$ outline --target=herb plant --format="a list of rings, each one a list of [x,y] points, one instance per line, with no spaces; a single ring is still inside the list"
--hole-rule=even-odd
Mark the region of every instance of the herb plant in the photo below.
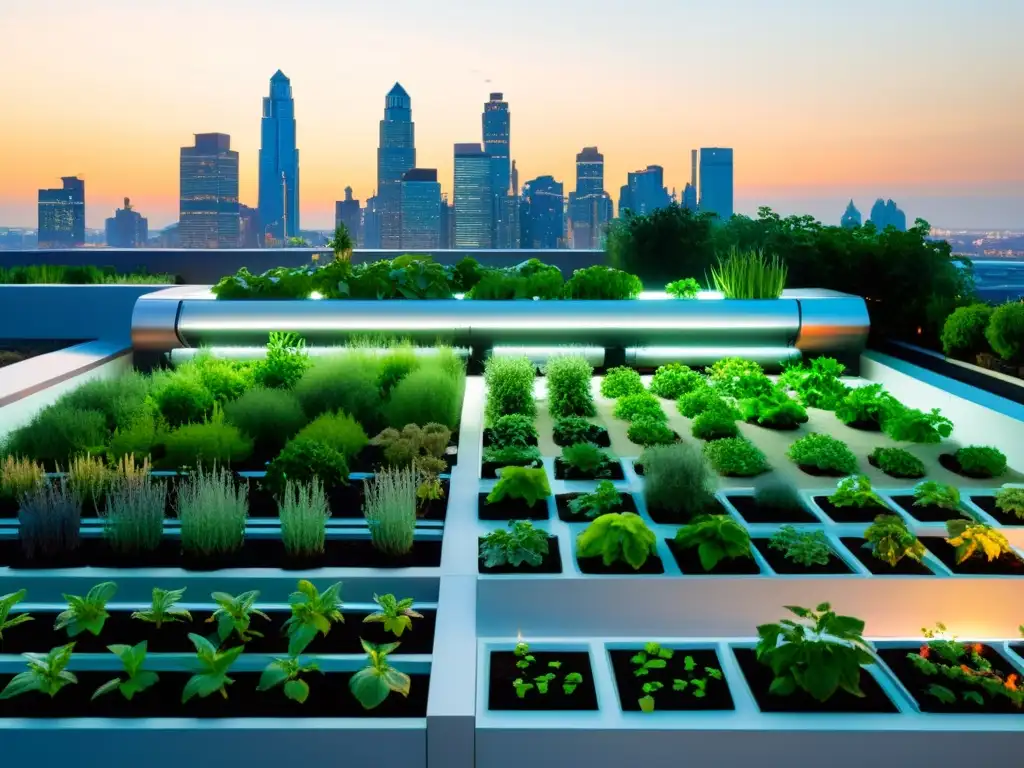
[[[668,295],[677,299],[691,299],[695,298],[701,289],[699,282],[693,278],[685,278],[668,283],[665,287],[665,290]]]
[[[1024,520],[1024,486],[1017,486],[1005,485],[995,494],[995,506],[1002,512],[1015,515],[1019,520]]]
[[[666,446],[656,446],[645,449],[640,458],[644,468],[644,496],[648,509],[658,509],[681,516],[691,516],[703,513],[714,501],[714,480],[708,460],[697,447],[685,443],[678,443]]]
[[[537,502],[545,499],[552,494],[546,472],[543,468],[532,468],[508,466],[501,470],[499,479],[486,500],[488,504],[500,503],[506,499],[523,500],[531,508],[535,506]]]
[[[716,290],[720,291],[726,299],[776,299],[780,297],[786,282],[788,271],[786,263],[775,254],[767,255],[761,250],[754,249],[742,251],[734,247],[724,256],[717,256],[717,266],[711,266],[711,278]]]
[[[294,386],[311,365],[304,341],[296,332],[271,332],[266,349],[266,357],[256,366],[255,377],[257,383],[267,388],[289,388]]]
[[[773,387],[771,380],[765,375],[762,367],[756,362],[738,357],[727,357],[716,362],[707,370],[708,378],[715,391],[721,395],[734,397],[740,399],[755,398],[770,392]]]
[[[803,370],[801,375],[796,379],[794,388],[806,406],[830,410],[835,410],[850,390],[841,380],[841,376],[845,370],[845,366],[832,358],[821,357],[813,360],[809,368]]]
[[[736,438],[739,434],[739,430],[735,420],[731,415],[721,411],[710,410],[698,415],[694,421],[691,430],[694,437],[707,441],[719,440],[729,438]]]
[[[553,439],[556,445],[563,446],[584,442],[596,442],[607,432],[604,428],[589,421],[582,417],[569,416],[558,419],[555,423],[553,429]]]
[[[106,609],[107,604],[117,592],[117,585],[113,582],[103,582],[92,587],[84,597],[66,594],[62,595],[68,603],[68,609],[58,615],[54,627],[55,631],[67,630],[68,637],[74,637],[86,630],[95,636],[99,635],[109,615]]]
[[[630,663],[636,667],[633,671],[633,675],[637,677],[647,677],[652,669],[665,669],[667,661],[673,658],[675,652],[671,649],[662,648],[657,642],[649,642],[644,645],[644,650],[640,651],[630,659]]]
[[[946,525],[948,537],[946,542],[956,549],[956,564],[961,564],[974,556],[985,557],[990,563],[1005,555],[1012,555],[1013,552],[1005,535],[991,526],[971,520],[961,518],[946,521]]]
[[[295,482],[311,482],[316,478],[322,482],[326,493],[348,484],[349,468],[345,457],[336,450],[320,443],[304,440],[291,440],[274,460],[268,466],[261,486],[276,496],[284,495],[288,480]]]
[[[18,503],[25,494],[33,491],[43,485],[45,481],[45,473],[43,468],[39,463],[23,458],[18,458],[8,455],[0,466],[0,498]]]
[[[934,481],[926,481],[916,486],[914,490],[915,501],[913,506],[937,507],[954,511],[959,511],[961,500],[959,491],[956,487],[938,483]]]
[[[187,622],[192,622],[192,615],[187,609],[175,607],[184,595],[186,589],[172,590],[166,590],[154,587],[152,591],[152,599],[150,607],[141,611],[132,612],[131,618],[148,623],[152,623],[158,631],[164,623]]]
[[[485,567],[492,568],[503,566],[519,567],[525,564],[534,567],[539,566],[549,550],[548,535],[546,531],[534,528],[530,521],[508,521],[509,530],[495,530],[485,535],[480,543],[480,555]]]
[[[578,496],[569,502],[569,511],[575,515],[581,515],[589,519],[618,510],[622,503],[621,496],[611,481],[603,480],[597,484],[595,491]]]
[[[923,462],[907,450],[896,448],[876,447],[869,456],[870,462],[891,477],[915,479],[925,476],[926,472]]]
[[[600,390],[603,397],[613,399],[621,398],[630,395],[643,393],[645,389],[640,374],[632,368],[623,366],[609,369],[606,373],[601,382]]]
[[[484,449],[482,459],[486,463],[504,466],[537,466],[541,460],[541,455],[538,447],[534,445],[511,445],[509,446],[492,446]]]
[[[663,422],[667,421],[667,417],[661,407],[660,403],[656,397],[648,392],[643,391],[625,395],[617,400],[613,412],[614,417],[627,421],[650,420]]]
[[[77,677],[66,668],[71,658],[75,642],[52,649],[46,654],[27,653],[22,656],[27,660],[28,669],[14,676],[0,693],[0,699],[6,699],[32,692],[38,692],[52,698],[67,685],[78,683]]]
[[[939,408],[932,409],[929,413],[912,408],[902,407],[887,411],[882,421],[883,430],[891,439],[901,442],[926,443],[938,443],[951,434],[953,427],[952,421],[941,415]]]
[[[968,446],[959,449],[956,453],[955,457],[962,471],[969,476],[982,478],[997,477],[1006,472],[1007,462],[1005,455],[996,448],[988,446]]]
[[[254,607],[260,593],[254,590],[240,594],[236,597],[224,592],[213,592],[211,597],[218,607],[212,615],[207,619],[207,623],[216,623],[217,633],[220,642],[223,643],[235,633],[242,644],[246,643],[254,637],[263,637],[262,633],[251,629],[252,616],[257,616],[269,621],[269,616]]]
[[[500,447],[528,447],[536,444],[537,438],[537,433],[531,418],[521,414],[508,414],[495,420],[491,428],[491,437],[494,444]]]
[[[610,476],[611,472],[612,460],[610,456],[596,445],[588,443],[581,443],[563,448],[561,457],[563,462],[579,472],[588,476],[597,478]]]
[[[288,655],[294,657],[300,655],[319,633],[326,637],[334,623],[343,623],[344,619],[342,612],[340,595],[342,583],[335,583],[321,593],[309,580],[299,580],[296,591],[290,594],[288,601],[291,613],[282,630],[289,640]]]
[[[413,468],[389,468],[378,472],[364,484],[365,494],[363,510],[374,548],[387,555],[394,557],[406,555],[413,550],[417,517],[417,491],[420,477]]]
[[[839,401],[835,409],[836,417],[843,423],[847,425],[875,425],[880,426],[888,414],[895,411],[902,410],[902,406],[892,395],[885,391],[883,385],[876,383],[853,388]]]
[[[865,696],[860,688],[861,666],[874,663],[869,647],[862,637],[865,622],[853,617],[837,615],[828,603],[822,603],[813,610],[796,606],[786,606],[800,621],[784,620],[778,623],[762,625],[757,628],[759,639],[756,649],[757,659],[771,668],[774,678],[769,690],[773,695],[788,696],[800,688],[820,703],[828,701],[839,689],[859,698]]]
[[[662,420],[643,417],[631,422],[626,435],[630,441],[641,446],[662,445],[670,444],[676,441],[676,435],[668,425]]]
[[[799,530],[790,524],[781,528],[771,536],[769,544],[770,548],[783,552],[785,558],[805,567],[811,567],[817,565],[825,566],[830,562],[832,550],[824,533],[819,530],[811,531]]]
[[[603,300],[627,300],[637,298],[644,286],[638,277],[625,271],[601,265],[595,265],[575,270],[565,285],[565,298],[570,299]]]
[[[80,542],[81,502],[70,491],[65,483],[54,482],[44,484],[23,496],[18,513],[19,524],[18,536],[25,558],[31,560],[38,556],[53,557],[71,552],[78,548]]]
[[[712,571],[723,559],[750,558],[751,554],[750,536],[746,528],[727,515],[706,515],[695,518],[693,522],[680,528],[675,535],[675,542],[682,549],[697,548],[702,568],[707,572]]]
[[[719,474],[730,477],[753,477],[763,473],[770,468],[763,452],[750,441],[742,437],[732,437],[713,441],[706,444],[703,449],[703,453],[708,459],[711,465]]]
[[[885,506],[884,502],[878,494],[873,491],[870,479],[867,475],[853,475],[840,480],[834,493],[827,498],[835,507],[855,507],[861,509],[874,506]]]
[[[407,630],[411,631],[413,626],[412,619],[422,619],[423,615],[412,609],[414,598],[396,599],[393,594],[386,594],[379,596],[375,594],[372,598],[380,610],[366,616],[362,622],[367,623],[383,623],[385,631],[392,633],[398,639]]]
[[[774,429],[792,429],[808,421],[808,416],[806,410],[798,401],[791,397],[783,390],[777,388],[756,398],[750,398],[741,401],[739,407],[744,420],[762,426]]]
[[[787,452],[787,456],[799,466],[814,467],[821,471],[845,474],[851,474],[857,471],[857,458],[843,442],[828,435],[817,433],[811,433],[799,439],[792,444]]]
[[[913,532],[909,530],[904,520],[896,514],[879,515],[865,531],[866,547],[872,552],[873,556],[894,568],[905,556],[920,563],[926,551],[924,546]]]
[[[181,523],[181,543],[184,551],[200,557],[209,557],[225,555],[238,551],[243,546],[248,509],[248,487],[235,484],[232,474],[224,469],[216,468],[209,472],[200,467],[179,485],[177,497],[177,514]]]
[[[298,558],[316,557],[324,552],[326,537],[326,524],[331,514],[323,487],[318,478],[314,478],[310,483],[298,483],[287,480],[283,497],[278,499],[279,517],[281,528],[281,539],[286,553],[290,556]]]
[[[196,657],[199,669],[187,682],[182,692],[182,704],[197,696],[204,698],[218,692],[224,700],[228,698],[227,687],[235,682],[227,674],[230,668],[244,650],[244,646],[237,646],[221,651],[206,638],[190,632],[189,637],[196,650]]]
[[[284,694],[289,700],[302,704],[308,699],[310,691],[308,683],[301,679],[301,675],[320,671],[319,666],[314,662],[304,663],[302,659],[292,656],[288,658],[277,658],[270,662],[261,675],[257,691],[269,691],[282,685]]]
[[[656,551],[657,537],[640,516],[632,514],[610,513],[596,518],[577,537],[577,556],[581,558],[601,556],[604,564],[608,566],[620,561],[626,563],[635,570],[639,570]]]
[[[141,693],[156,684],[159,680],[159,676],[154,672],[143,669],[147,653],[148,644],[145,640],[134,646],[122,645],[111,645],[107,648],[119,658],[123,666],[127,679],[123,681],[120,676],[114,678],[99,687],[92,695],[93,700],[117,689],[126,700],[131,701],[137,693]]]
[[[66,479],[69,488],[83,506],[94,513],[98,513],[101,501],[107,492],[113,480],[113,474],[102,460],[87,453],[73,458],[68,467]]]
[[[659,367],[652,378],[650,386],[650,392],[657,396],[665,399],[674,400],[704,385],[705,381],[702,375],[685,365],[677,363],[671,363]]]
[[[723,399],[719,392],[707,385],[699,386],[690,392],[681,396],[677,401],[677,409],[682,416],[693,419],[703,413],[715,410],[730,414],[735,418],[739,417],[739,412]]]
[[[528,669],[531,664],[535,663],[536,659],[530,652],[529,644],[523,641],[518,641],[513,650],[513,656],[519,660],[516,663],[517,669],[524,670]]]
[[[149,475],[148,466],[144,465],[142,473],[120,473],[114,477],[102,515],[104,523],[104,538],[114,552],[127,555],[141,555],[154,551],[159,547],[163,533],[167,494],[167,484],[162,481],[153,481]],[[122,459],[122,466],[128,468],[129,456]]]
[[[27,613],[23,613],[9,619],[11,609],[24,599],[28,590],[22,589],[17,592],[8,594],[0,597],[0,642],[2,642],[4,632],[34,619]]]
[[[369,664],[354,674],[349,682],[349,689],[365,710],[372,710],[384,702],[390,693],[395,692],[407,697],[411,686],[411,680],[409,676],[393,668],[388,662],[387,658],[400,644],[396,642],[378,646],[361,639],[361,644],[368,657]]]
[[[544,370],[547,389],[548,410],[555,419],[570,416],[592,416],[597,412],[591,391],[591,379],[593,375],[593,368],[583,355],[566,355],[550,358]]]
[[[503,415],[516,413],[531,417],[535,416],[536,410],[533,391],[536,372],[535,366],[526,356],[520,357],[490,357],[486,363],[484,377],[487,393],[486,413],[492,421]]]
[[[562,686],[563,692],[567,695],[571,695],[582,682],[582,675],[577,672],[566,673]]]

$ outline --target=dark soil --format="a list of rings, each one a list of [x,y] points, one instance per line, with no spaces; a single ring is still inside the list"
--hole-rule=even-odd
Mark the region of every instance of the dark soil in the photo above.
[[[687,575],[755,575],[761,573],[759,566],[752,557],[742,557],[720,560],[712,570],[706,571],[701,564],[697,547],[682,549],[674,539],[667,539],[667,544],[681,571]]]
[[[577,557],[577,563],[582,573],[593,575],[656,575],[664,573],[664,566],[660,557],[656,555],[650,555],[640,569],[635,570],[628,564],[622,561],[616,562],[609,566],[605,565],[601,556],[583,558]]]
[[[798,468],[806,474],[817,477],[831,477],[836,478],[848,476],[849,473],[833,469],[825,469],[812,465],[799,464]]]
[[[903,479],[916,479],[924,477],[926,473],[914,474],[913,475],[902,473],[904,474],[897,474],[887,471],[880,467],[878,462],[873,455],[869,455],[868,460],[869,464],[891,477]]]
[[[746,522],[755,524],[760,523],[820,523],[819,519],[805,507],[782,508],[760,505],[754,496],[728,495],[727,499]]]
[[[623,480],[625,476],[620,460],[615,459],[606,465],[603,470],[607,473],[599,476],[596,472],[585,473],[566,463],[560,457],[555,459],[555,479],[560,480]]]
[[[508,462],[494,462],[482,461],[481,466],[481,477],[485,479],[493,479],[499,477],[498,472],[505,467],[510,466],[529,467],[533,466],[540,467],[541,463],[540,459],[536,459],[530,461]]]
[[[968,478],[975,479],[988,479],[993,476],[984,472],[979,472],[975,471],[969,472],[962,468],[955,454],[941,454],[939,457],[939,462],[941,466],[949,471]]]
[[[586,442],[592,443],[602,448],[609,448],[611,445],[610,436],[606,428],[592,424],[593,428],[587,438]],[[553,442],[560,447],[566,447],[572,443],[561,442],[555,438],[553,433]]]
[[[512,651],[491,651],[488,686],[488,710],[501,710],[532,711],[592,711],[598,709],[597,699],[589,652],[531,652],[536,659],[525,671],[516,667],[517,658]],[[556,677],[551,680],[547,694],[540,694],[536,688],[527,692],[524,698],[519,698],[513,683],[517,678],[530,683],[534,678],[553,672]],[[582,681],[571,694],[567,695],[561,686],[568,673],[580,673]],[[552,661],[561,663],[557,669],[547,666]]]
[[[488,521],[533,520],[536,521],[549,519],[549,512],[547,499],[541,499],[532,507],[528,506],[524,500],[507,498],[499,502],[488,504],[487,499],[489,493],[483,492],[478,495],[478,519]]]
[[[874,575],[885,576],[931,576],[935,575],[927,566],[908,557],[902,558],[897,564],[895,568],[891,567],[885,562],[875,557],[870,550],[864,547],[866,540],[858,537],[844,537],[839,540]]]
[[[795,431],[800,428],[801,424],[787,423],[779,425],[768,423],[760,423],[757,417],[753,417],[746,420],[746,423],[758,427],[775,431]]]
[[[635,461],[633,465],[634,471],[638,476],[644,476],[644,467],[639,461]]]
[[[872,523],[878,515],[892,511],[888,508],[882,505],[875,504],[865,507],[850,506],[846,507],[839,507],[834,504],[825,496],[815,496],[814,501],[830,519],[837,523]]]
[[[692,518],[701,514],[718,515],[728,514],[728,511],[716,497],[711,505],[702,510],[691,515],[666,510],[648,505],[648,514],[653,522],[660,524],[687,524]]]
[[[944,523],[948,520],[966,517],[966,513],[959,510],[951,510],[935,505],[915,505],[915,497],[911,495],[894,495],[890,498],[915,519],[922,522]]]
[[[943,538],[935,537],[920,537],[923,544],[945,565],[956,574],[965,575],[975,575],[1024,576],[1024,560],[1014,554],[1004,554],[994,561],[989,562],[983,554],[977,553],[964,562],[957,565],[956,560],[955,548],[947,543]]]
[[[977,506],[1000,523],[1007,526],[1024,526],[1024,520],[1011,512],[1005,512],[997,508],[996,504],[995,497],[990,495],[978,496],[970,496],[970,500]]]
[[[483,559],[478,559],[478,569],[480,574],[561,574],[562,568],[558,537],[548,537],[548,552],[539,566],[532,566],[524,564],[516,567],[507,564],[491,568],[485,567]],[[482,536],[478,543],[483,544]]]
[[[621,708],[625,712],[640,712],[639,699],[646,695],[643,691],[643,683],[660,682],[664,687],[650,695],[655,699],[655,711],[717,711],[734,709],[734,704],[725,679],[716,680],[706,676],[705,667],[721,670],[721,663],[716,652],[710,649],[697,649],[675,650],[672,658],[667,660],[665,669],[649,669],[647,675],[638,677],[633,673],[640,667],[630,661],[642,648],[609,651]],[[691,682],[683,691],[672,691],[674,679],[688,680],[692,677],[704,677],[707,681],[705,698],[698,698],[693,695],[694,687]],[[697,665],[693,673],[685,671],[685,660],[688,655]]]
[[[845,424],[847,427],[858,430],[868,432],[881,432],[881,426],[879,422],[875,420],[857,420]]]
[[[853,572],[848,565],[833,553],[830,554],[829,562],[824,565],[816,564],[805,566],[787,558],[784,551],[771,548],[769,539],[761,538],[754,538],[752,543],[776,573],[781,574],[815,575],[838,574],[848,574]]]
[[[564,522],[573,523],[589,523],[593,518],[587,518],[584,514],[574,515],[569,508],[569,502],[585,494],[579,493],[569,493],[565,494],[557,494],[555,498],[558,517]],[[618,508],[613,512],[620,512],[637,513],[637,507],[632,495],[628,492],[624,491],[619,493],[621,502]]]

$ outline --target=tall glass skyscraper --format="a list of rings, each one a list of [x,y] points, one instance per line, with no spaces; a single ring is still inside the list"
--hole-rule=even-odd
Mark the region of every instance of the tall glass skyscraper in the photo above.
[[[436,249],[440,247],[441,218],[441,188],[438,182],[436,169],[426,169],[414,168],[405,173],[401,185],[401,249]]]
[[[524,183],[522,194],[521,227],[522,231],[521,242],[523,248],[536,249],[555,249],[564,247],[565,237],[565,214],[563,184],[557,181],[551,176],[542,176]]]
[[[514,212],[514,207],[508,199],[511,180],[510,149],[510,115],[508,102],[503,100],[503,94],[499,92],[492,92],[482,114],[482,130],[484,150],[492,159],[493,227],[492,243],[496,247],[511,248],[513,242],[512,231]]]
[[[662,166],[650,165],[644,170],[627,173],[627,184],[620,189],[619,210],[620,218],[626,210],[630,210],[637,214],[645,214],[650,213],[659,208],[667,207],[672,200],[664,184],[664,172]]]
[[[85,243],[85,200],[84,181],[76,177],[63,177],[61,189],[40,189],[38,195],[38,238],[37,243],[39,248],[65,248],[81,246]]]
[[[259,207],[260,218],[266,232],[282,243],[287,237],[297,237],[300,229],[299,180],[299,151],[296,147],[296,122],[290,81],[279,69],[270,79],[270,96],[263,99],[263,112],[261,124],[261,148],[259,152]]]
[[[178,233],[182,248],[236,248],[239,244],[240,225],[239,210],[239,154],[230,149],[230,135],[214,134],[195,134],[195,146],[180,148],[180,212]]]
[[[693,152],[691,165],[697,170],[697,185],[698,207],[701,212],[709,212],[717,215],[720,221],[728,221],[734,213],[734,181],[733,148],[702,148]]]
[[[569,213],[572,224],[573,248],[578,249],[600,248],[605,226],[612,218],[612,200],[604,189],[604,158],[596,147],[585,147],[577,156],[576,164],[577,174],[575,192],[570,194],[569,203]]]
[[[411,98],[397,81],[386,97],[384,119],[380,121],[378,159],[377,209],[380,215],[380,237],[379,248],[401,248],[401,183],[405,173],[415,167],[416,161],[414,134],[414,124],[411,117]]]
[[[476,143],[459,143],[454,146],[454,248],[492,248],[494,212],[493,197],[493,179],[491,157]]]

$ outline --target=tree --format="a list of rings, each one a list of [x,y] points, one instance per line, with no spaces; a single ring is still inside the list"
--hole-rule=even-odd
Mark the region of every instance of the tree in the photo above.
[[[349,232],[344,224],[339,222],[336,227],[333,237],[329,239],[327,245],[331,248],[334,253],[336,260],[350,261],[354,245],[353,241]]]

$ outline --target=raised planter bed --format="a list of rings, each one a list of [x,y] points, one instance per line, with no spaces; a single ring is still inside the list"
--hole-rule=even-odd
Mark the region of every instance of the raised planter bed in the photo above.
[[[755,496],[727,494],[726,499],[735,509],[745,522],[753,524],[774,524],[817,523],[821,522],[811,511],[802,506],[798,508],[780,508],[759,504]]]
[[[816,564],[805,566],[787,558],[784,551],[770,547],[770,540],[763,538],[752,538],[752,544],[775,573],[789,575],[817,575],[852,574],[852,570],[834,551],[830,552],[829,562],[825,564]]]
[[[674,539],[667,539],[666,543],[678,566],[685,576],[756,575],[761,574],[761,569],[753,556],[749,557],[728,558],[720,560],[712,570],[706,571],[701,564],[697,547],[686,549],[681,548]]]
[[[591,521],[583,514],[575,515],[570,511],[569,503],[573,500],[586,494],[580,493],[564,493],[555,495],[556,508],[559,519],[568,523],[587,523]],[[613,512],[620,512],[637,513],[638,509],[632,494],[625,492],[620,492],[621,505]]]
[[[892,495],[890,498],[913,518],[921,522],[932,523],[943,523],[949,520],[961,518],[967,516],[966,512],[962,510],[951,510],[935,505],[915,505],[915,497],[911,495]]]
[[[641,712],[640,699],[648,695],[653,696],[655,712],[664,711],[676,712],[691,711],[724,711],[734,709],[734,703],[724,676],[717,678],[706,675],[705,670],[710,668],[720,672],[722,668],[717,652],[708,648],[672,648],[672,657],[666,660],[664,668],[646,670],[646,674],[637,676],[636,671],[643,668],[633,659],[645,649],[640,645],[629,649],[608,649],[620,705],[623,712]],[[694,675],[705,681],[704,696],[694,696],[695,687],[690,680]],[[663,687],[651,693],[644,692],[644,684],[652,682],[661,683]],[[684,680],[688,684],[679,690],[674,689],[675,680]]]
[[[976,555],[961,563],[956,562],[955,549],[943,539],[938,537],[921,537],[921,540],[932,554],[936,556],[941,562],[955,574],[966,575],[999,576],[1024,576],[1024,561],[1017,554],[1005,554],[990,563],[983,555]]]
[[[814,502],[831,520],[837,523],[872,523],[877,516],[891,511],[887,506],[877,504],[864,507],[858,507],[854,506],[840,507],[834,504],[825,496],[814,496]]]
[[[536,566],[524,564],[518,566],[506,565],[491,567],[484,566],[483,560],[478,560],[478,573],[491,575],[506,574],[562,574],[562,568],[559,541],[557,537],[548,537],[548,551],[544,556],[542,563]],[[483,543],[483,537],[479,537],[479,542]]]
[[[615,459],[605,467],[607,474],[601,475],[594,473],[585,473],[568,464],[559,457],[554,462],[554,476],[556,480],[577,481],[584,481],[606,479],[616,481],[624,480],[625,476],[621,461]]]
[[[527,669],[521,669],[515,665],[522,660],[511,651],[490,651],[489,664],[487,706],[490,710],[531,711],[560,711],[564,712],[598,710],[598,704],[590,653],[573,651],[531,651],[534,660]],[[529,683],[536,677],[552,673],[556,676],[550,683],[546,694],[539,693],[536,687],[528,691],[520,699],[513,682],[519,679]],[[582,680],[571,694],[567,694],[562,686],[562,681],[570,673],[580,674]],[[553,661],[559,665],[556,669],[549,666]]]
[[[906,557],[900,560],[895,567],[891,567],[885,562],[875,557],[869,549],[865,548],[866,540],[858,537],[844,537],[839,540],[874,576],[936,576],[934,572],[923,563]]]
[[[1002,525],[1007,526],[1024,526],[1024,520],[1009,512],[1005,512],[997,508],[994,495],[972,495],[969,497],[971,502]]]
[[[547,499],[540,500],[530,508],[524,500],[507,498],[499,502],[488,504],[487,499],[489,492],[480,492],[478,496],[478,519],[488,521],[530,520],[536,521],[549,519],[549,511]]]

